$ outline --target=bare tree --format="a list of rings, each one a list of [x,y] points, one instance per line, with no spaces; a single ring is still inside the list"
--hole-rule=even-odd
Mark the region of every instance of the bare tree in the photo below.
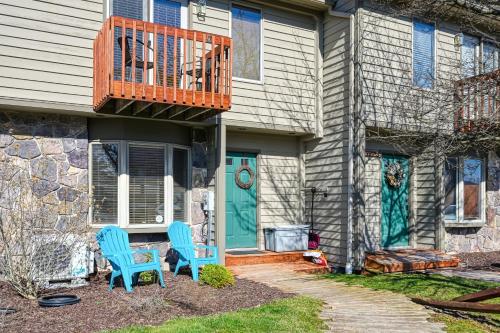
[[[61,271],[71,266],[73,251],[87,247],[86,195],[74,188],[60,193],[64,196],[72,196],[71,200],[61,200],[57,204],[44,197],[37,196],[33,188],[40,185],[40,180],[32,177],[27,166],[21,162],[4,156],[0,161],[0,272],[11,286],[22,296],[31,299],[36,298],[49,281],[60,277]]]

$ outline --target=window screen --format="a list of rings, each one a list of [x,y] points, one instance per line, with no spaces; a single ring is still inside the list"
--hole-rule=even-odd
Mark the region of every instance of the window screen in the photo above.
[[[416,20],[415,19],[413,26],[413,85],[422,88],[432,88],[433,86],[435,66],[435,50],[434,33],[435,29],[434,25]]]
[[[457,159],[453,158],[449,158],[446,162],[444,170],[444,185],[445,195],[444,210],[445,219],[450,220],[457,220],[457,202],[456,189],[458,184],[457,173],[458,175],[457,164]]]
[[[236,77],[255,80],[260,80],[261,54],[261,14],[259,10],[236,5],[232,5],[232,22],[233,54],[233,75]]]
[[[173,203],[173,216],[174,220],[187,221],[186,210],[187,210],[186,203],[186,193],[188,189],[188,151],[184,149],[173,148],[173,180],[174,184]]]
[[[165,186],[164,181],[165,177],[165,149],[163,145],[158,147],[130,144],[129,147],[129,224],[163,224],[165,217],[164,200]]]
[[[118,217],[118,187],[119,163],[118,144],[92,144],[91,148],[92,154],[92,198],[93,224],[116,224]]]

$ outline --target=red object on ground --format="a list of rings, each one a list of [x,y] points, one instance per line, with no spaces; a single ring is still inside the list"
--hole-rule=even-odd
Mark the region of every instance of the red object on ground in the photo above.
[[[309,234],[308,241],[308,249],[314,249],[312,250],[318,249],[320,241],[320,238],[318,234],[314,232],[310,232]]]

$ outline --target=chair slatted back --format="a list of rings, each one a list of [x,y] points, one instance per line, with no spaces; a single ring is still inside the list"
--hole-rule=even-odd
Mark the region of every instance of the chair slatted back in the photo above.
[[[173,248],[186,260],[194,258],[194,245],[192,239],[192,233],[190,228],[184,223],[180,221],[174,221],[169,227],[167,232]]]
[[[127,264],[133,264],[134,262],[131,248],[129,242],[128,233],[116,226],[108,225],[102,229],[97,233],[96,238],[104,256],[107,257],[120,253],[125,260]]]

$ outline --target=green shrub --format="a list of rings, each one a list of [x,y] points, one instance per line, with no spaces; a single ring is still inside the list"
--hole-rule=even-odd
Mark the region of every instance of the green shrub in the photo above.
[[[200,283],[209,285],[215,288],[223,288],[227,286],[231,286],[235,284],[235,279],[232,273],[225,267],[221,265],[209,264],[204,267],[200,275]]]
[[[141,281],[145,284],[151,284],[156,282],[156,272],[152,271],[144,271],[139,274],[139,277]],[[153,255],[149,252],[144,254],[144,263],[148,263],[153,261]]]

